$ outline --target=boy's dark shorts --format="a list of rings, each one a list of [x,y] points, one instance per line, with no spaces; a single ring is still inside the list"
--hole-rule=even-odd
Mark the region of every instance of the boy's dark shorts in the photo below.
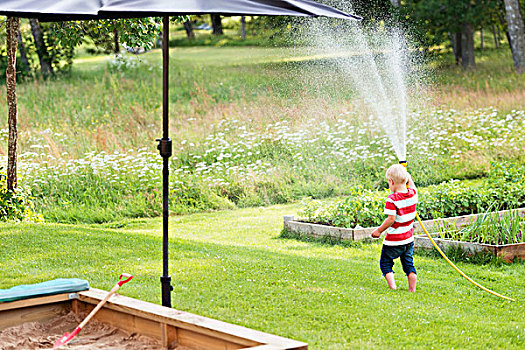
[[[388,273],[393,272],[392,268],[394,264],[394,259],[400,258],[403,270],[407,276],[411,273],[416,273],[416,270],[413,264],[413,247],[414,243],[412,242],[404,245],[394,246],[383,245],[382,248],[380,262],[380,267],[384,277]]]

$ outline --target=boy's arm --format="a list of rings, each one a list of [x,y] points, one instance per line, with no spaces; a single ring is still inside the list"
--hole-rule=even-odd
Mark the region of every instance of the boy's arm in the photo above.
[[[394,224],[396,216],[394,215],[388,215],[388,216],[381,225],[371,233],[371,236],[374,238],[379,238],[382,233],[388,228]]]
[[[417,190],[416,186],[412,179],[411,175],[409,173],[408,178],[408,188]]]

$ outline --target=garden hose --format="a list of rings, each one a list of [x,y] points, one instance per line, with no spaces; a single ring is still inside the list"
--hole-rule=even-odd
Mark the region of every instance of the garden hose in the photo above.
[[[495,292],[481,285],[473,280],[469,277],[456,266],[444,253],[435,242],[427,230],[425,226],[416,211],[416,217],[421,227],[432,244],[444,259],[462,276],[470,282],[479,288],[491,294],[504,299],[511,301],[515,301],[516,300]],[[407,168],[407,161],[398,162],[406,168]],[[407,186],[408,188],[408,183]]]

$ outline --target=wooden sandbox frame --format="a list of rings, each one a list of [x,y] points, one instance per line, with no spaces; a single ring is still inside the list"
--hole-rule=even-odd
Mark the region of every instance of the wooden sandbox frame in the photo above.
[[[126,331],[140,334],[159,340],[163,349],[171,349],[178,345],[197,350],[219,350],[241,349],[264,350],[279,350],[290,349],[307,350],[309,346],[305,343],[208,318],[146,302],[116,294],[94,315],[95,319]],[[0,330],[27,322],[39,321],[44,322],[53,318],[59,314],[71,311],[87,314],[107,295],[106,291],[92,288],[83,292],[64,294],[0,303]]]

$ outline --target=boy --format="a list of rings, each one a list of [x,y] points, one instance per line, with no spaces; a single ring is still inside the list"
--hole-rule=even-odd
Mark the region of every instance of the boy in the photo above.
[[[400,258],[403,269],[408,278],[409,288],[409,292],[415,292],[417,280],[416,270],[413,264],[413,222],[415,218],[417,199],[417,192],[416,187],[405,167],[399,164],[391,166],[386,172],[386,177],[392,194],[388,195],[384,211],[384,214],[388,215],[382,225],[372,232],[371,237],[378,238],[386,230],[386,235],[383,244],[380,261],[380,267],[389,287],[394,290],[397,288],[392,268],[394,264],[394,259]]]

